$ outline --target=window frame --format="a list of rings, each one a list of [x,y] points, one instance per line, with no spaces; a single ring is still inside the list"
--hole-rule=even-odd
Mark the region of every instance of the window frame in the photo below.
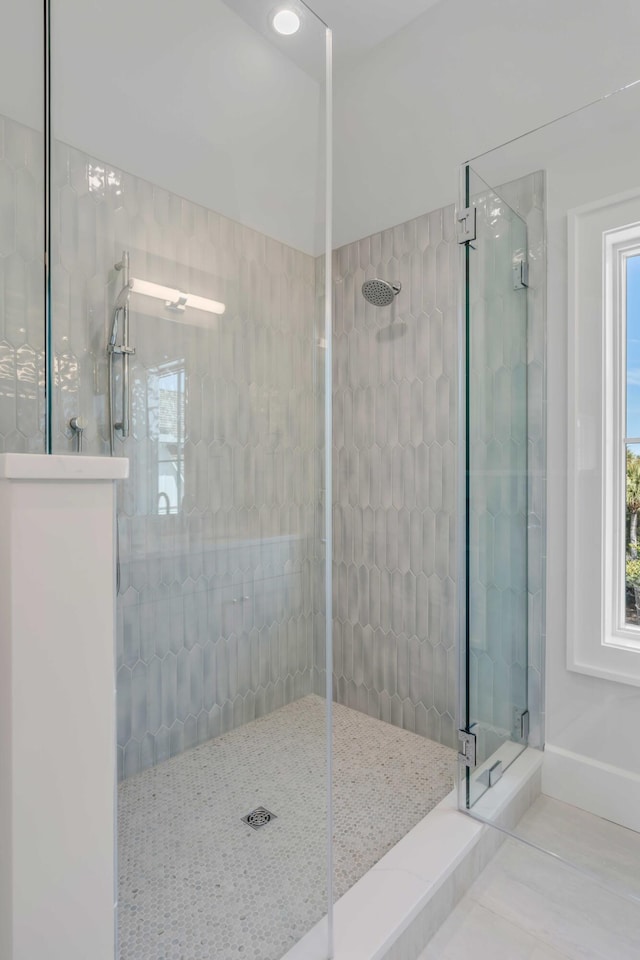
[[[153,388],[157,395],[158,405],[160,401],[162,380],[175,376],[178,381],[177,401],[178,407],[176,420],[177,432],[175,443],[177,450],[177,457],[169,458],[161,457],[161,447],[168,445],[170,441],[162,440],[160,411],[158,407],[158,430],[154,447],[156,454],[154,468],[150,475],[153,479],[152,502],[151,512],[155,515],[163,517],[176,516],[181,512],[185,494],[185,446],[187,435],[186,419],[188,378],[184,359],[177,359],[160,363],[149,370],[149,377],[153,377]],[[160,489],[162,476],[160,470],[161,464],[174,464],[176,468],[176,502],[174,506],[166,492]],[[167,509],[161,509],[161,500],[162,496],[167,497]]]
[[[605,476],[605,528],[603,532],[604,554],[603,570],[604,598],[604,621],[603,642],[607,646],[629,649],[640,653],[640,627],[626,624],[626,449],[631,442],[640,443],[640,438],[627,437],[627,262],[631,257],[640,256],[640,222],[607,231],[603,234],[604,294],[604,366],[605,422],[603,452]]]
[[[626,286],[626,259],[640,252],[640,188],[568,211],[568,323],[567,566],[567,669],[640,687],[640,628],[624,623],[626,528]]]

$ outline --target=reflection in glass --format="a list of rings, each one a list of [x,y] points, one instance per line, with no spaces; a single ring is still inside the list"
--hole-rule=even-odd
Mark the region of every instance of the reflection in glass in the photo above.
[[[156,501],[158,514],[174,514],[179,512],[182,506],[184,482],[185,402],[185,369],[183,363],[168,364],[149,373],[149,406],[157,409],[157,482]]]

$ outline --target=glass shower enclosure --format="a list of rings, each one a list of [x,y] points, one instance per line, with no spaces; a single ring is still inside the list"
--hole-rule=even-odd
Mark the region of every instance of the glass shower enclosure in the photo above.
[[[461,501],[467,509],[466,600],[463,604],[461,728],[469,739],[461,776],[460,807],[596,880],[594,905],[607,889],[631,902],[638,913],[639,756],[635,744],[640,664],[634,593],[636,544],[630,525],[635,506],[632,457],[626,464],[626,443],[635,438],[625,419],[634,411],[637,371],[635,365],[637,311],[628,275],[610,252],[622,235],[621,254],[635,253],[640,226],[640,186],[637,163],[640,84],[636,82],[473,159],[463,169],[459,209],[464,219],[462,317],[466,332],[466,454]],[[530,777],[513,817],[501,817],[499,790],[518,788]],[[500,776],[515,757],[508,779],[500,785]]]

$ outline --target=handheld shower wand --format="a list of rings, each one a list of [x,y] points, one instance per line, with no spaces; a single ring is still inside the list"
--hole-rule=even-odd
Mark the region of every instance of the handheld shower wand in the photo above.
[[[116,344],[118,329],[118,318],[121,311],[124,311],[125,305],[128,301],[134,283],[130,281],[121,290],[114,305],[113,312],[113,317],[111,333],[108,344],[109,347],[115,348]]]

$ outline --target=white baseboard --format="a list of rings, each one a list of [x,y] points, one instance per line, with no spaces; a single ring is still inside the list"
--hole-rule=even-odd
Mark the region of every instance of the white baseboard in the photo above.
[[[605,819],[640,832],[640,775],[551,744],[546,744],[542,773],[542,792],[550,797],[573,805]]]

